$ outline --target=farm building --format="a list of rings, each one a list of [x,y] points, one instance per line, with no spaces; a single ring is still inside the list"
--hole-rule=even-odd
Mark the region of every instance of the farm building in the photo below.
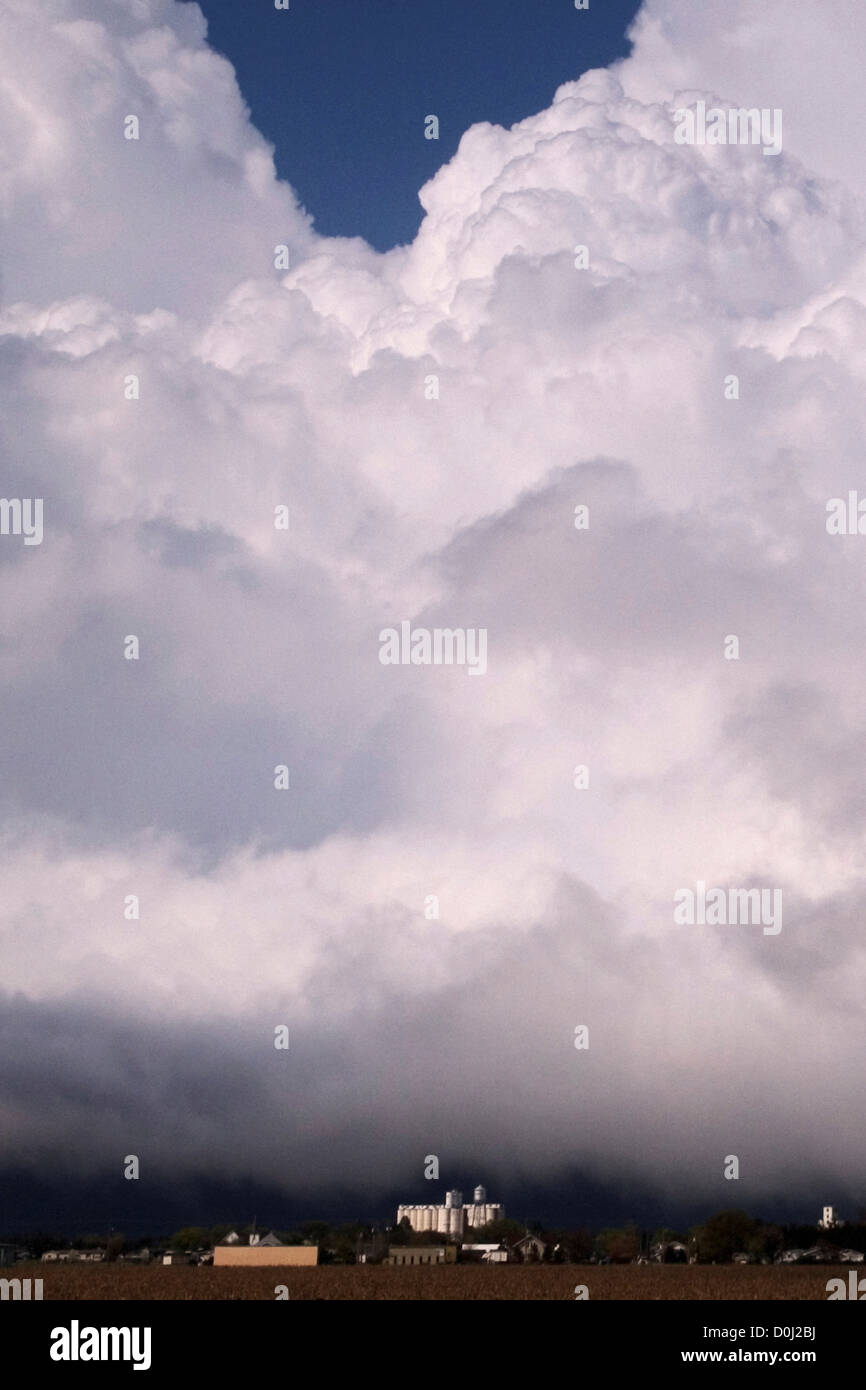
[[[649,1249],[649,1260],[658,1263],[689,1263],[689,1254],[687,1246],[681,1241],[668,1241],[652,1244]]]
[[[457,1246],[449,1245],[442,1246],[390,1247],[386,1264],[397,1266],[442,1264],[456,1262]]]
[[[824,1263],[838,1263],[838,1252],[834,1247],[820,1243],[803,1252],[800,1262],[813,1264]]]
[[[528,1234],[511,1247],[512,1258],[519,1262],[535,1262],[543,1260],[545,1252],[544,1242],[536,1236]]]
[[[60,1251],[45,1251],[40,1258],[44,1262],[72,1263],[87,1262],[98,1262],[105,1259],[105,1251],[100,1249],[92,1250],[85,1250],[72,1249]]]
[[[287,1246],[282,1244],[271,1231],[267,1236],[260,1238],[252,1237],[249,1245],[232,1244],[216,1244],[213,1255],[213,1266],[251,1267],[272,1266],[313,1266],[318,1264],[318,1245]]]
[[[464,1243],[461,1247],[461,1257],[468,1262],[506,1263],[508,1259],[507,1251],[502,1244],[492,1243]]]

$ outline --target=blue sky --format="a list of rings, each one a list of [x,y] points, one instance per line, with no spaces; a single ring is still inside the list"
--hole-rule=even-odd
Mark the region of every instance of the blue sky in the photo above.
[[[507,126],[548,106],[557,86],[629,53],[625,32],[639,7],[638,0],[594,0],[588,11],[576,11],[571,0],[444,0],[424,5],[403,0],[293,0],[290,11],[278,11],[266,0],[240,4],[235,0],[198,0],[209,26],[208,42],[231,60],[254,123],[274,145],[278,173],[292,184],[322,235],[362,235],[380,251],[413,239],[423,214],[416,192],[455,151],[464,130],[481,120]],[[424,117],[432,113],[441,121],[439,142],[424,139]]]

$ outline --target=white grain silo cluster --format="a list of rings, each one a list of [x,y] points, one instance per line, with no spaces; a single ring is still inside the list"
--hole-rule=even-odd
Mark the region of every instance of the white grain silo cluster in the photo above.
[[[436,1214],[440,1208],[433,1205],[415,1204],[403,1204],[397,1208],[397,1225],[401,1223],[404,1218],[408,1219],[410,1225],[413,1231],[422,1232],[436,1231]]]
[[[464,1210],[465,1224],[476,1228],[485,1226],[496,1220],[504,1219],[505,1214],[504,1209],[501,1204],[487,1202],[485,1189],[481,1186],[475,1188],[472,1203],[465,1206]]]
[[[405,1217],[414,1231],[462,1237],[467,1226],[479,1227],[504,1217],[504,1208],[499,1204],[486,1202],[486,1189],[479,1184],[474,1190],[472,1203],[464,1204],[462,1193],[455,1189],[446,1193],[444,1204],[403,1204],[398,1207],[397,1224]]]

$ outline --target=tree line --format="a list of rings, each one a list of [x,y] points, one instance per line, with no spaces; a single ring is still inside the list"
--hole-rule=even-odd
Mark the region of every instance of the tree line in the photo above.
[[[354,1263],[362,1253],[374,1259],[385,1253],[388,1246],[475,1243],[513,1246],[527,1234],[536,1235],[543,1246],[543,1261],[580,1263],[599,1262],[626,1263],[662,1252],[666,1259],[694,1258],[701,1263],[724,1263],[741,1252],[756,1260],[773,1260],[783,1249],[812,1247],[817,1244],[866,1251],[866,1213],[862,1213],[856,1222],[824,1231],[815,1225],[774,1223],[755,1218],[740,1210],[721,1210],[702,1223],[681,1230],[665,1227],[644,1230],[635,1223],[601,1229],[549,1227],[540,1222],[523,1223],[506,1217],[479,1228],[468,1228],[460,1241],[434,1232],[414,1232],[405,1216],[400,1224],[391,1226],[360,1221],[336,1223],[312,1219],[292,1228],[224,1224],[182,1227],[171,1235],[145,1235],[128,1240],[122,1233],[92,1234],[71,1240],[48,1232],[12,1233],[3,1241],[28,1250],[37,1259],[47,1250],[103,1249],[109,1261],[147,1249],[187,1252],[209,1250],[234,1230],[244,1245],[255,1230],[261,1236],[271,1230],[286,1245],[317,1244],[321,1263]]]

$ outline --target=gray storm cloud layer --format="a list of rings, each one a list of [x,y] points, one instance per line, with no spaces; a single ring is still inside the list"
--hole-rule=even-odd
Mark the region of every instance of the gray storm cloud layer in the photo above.
[[[298,1191],[419,1182],[425,1154],[543,1178],[574,1166],[677,1193],[718,1193],[725,1154],[740,1156],[739,1204],[800,1186],[819,1165],[853,1191],[862,1161],[864,537],[827,534],[826,500],[863,488],[866,262],[859,129],[866,101],[853,67],[866,46],[866,14],[848,3],[705,6],[650,0],[637,20],[632,58],[560,88],[549,108],[509,130],[477,125],[420,195],[426,216],[414,244],[380,256],[360,240],[320,238],[249,121],[229,64],[209,50],[197,7],[152,0],[6,0],[2,7],[0,369],[4,496],[45,499],[42,545],[0,536],[3,814],[3,1162],[100,1171],[136,1151],[144,1174],[250,1176]],[[677,145],[672,111],[694,100],[784,110],[785,150]],[[674,893],[701,883],[782,890],[784,928],[675,924]],[[379,632],[412,626],[487,630],[488,671],[380,663]],[[126,114],[139,115],[141,139],[123,140]],[[139,637],[140,660],[123,659],[127,635]],[[272,1046],[280,1023],[290,1026],[289,1051]],[[275,766],[289,767],[289,790],[274,790]],[[290,270],[273,269],[279,244],[289,247]]]

